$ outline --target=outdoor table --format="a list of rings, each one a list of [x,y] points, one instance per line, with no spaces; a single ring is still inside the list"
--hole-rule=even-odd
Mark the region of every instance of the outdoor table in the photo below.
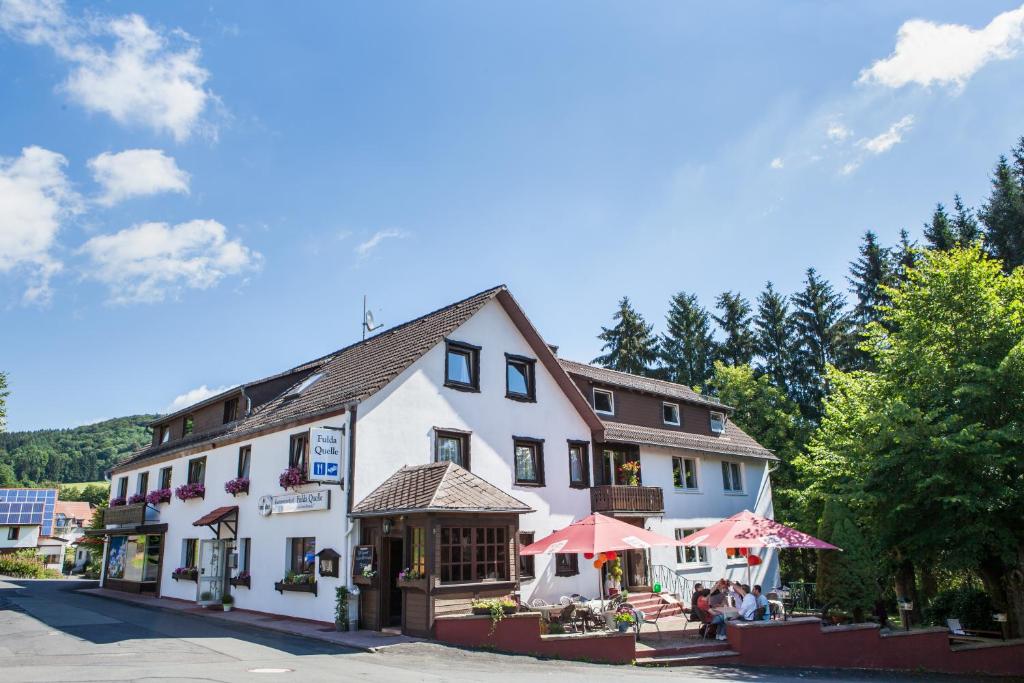
[[[739,616],[739,611],[733,607],[725,605],[719,607],[710,609],[709,611],[714,614],[722,614],[727,619],[733,619]]]
[[[552,612],[557,612],[559,613],[567,607],[565,605],[557,604],[550,604],[552,605],[529,606],[529,610],[540,612],[545,620],[546,621],[550,622]]]

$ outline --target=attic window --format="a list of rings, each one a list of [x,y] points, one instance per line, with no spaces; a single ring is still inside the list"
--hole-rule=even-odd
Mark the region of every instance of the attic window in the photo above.
[[[323,373],[315,373],[307,378],[286,396],[289,397],[295,397],[301,395],[306,390],[321,379],[323,377]]]
[[[710,411],[710,429],[713,433],[720,434],[725,431],[726,417],[724,413],[715,411]]]

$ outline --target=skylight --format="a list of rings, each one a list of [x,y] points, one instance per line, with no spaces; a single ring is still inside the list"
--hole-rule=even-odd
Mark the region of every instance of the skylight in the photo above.
[[[306,390],[313,385],[323,377],[323,373],[315,373],[307,378],[293,390],[288,393],[287,397],[293,397],[301,395]]]

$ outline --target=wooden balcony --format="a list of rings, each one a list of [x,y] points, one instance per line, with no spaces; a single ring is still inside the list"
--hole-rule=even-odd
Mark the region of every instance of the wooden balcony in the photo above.
[[[108,508],[104,510],[103,521],[105,527],[114,526],[139,525],[145,524],[146,507],[146,503],[137,503]]]
[[[609,513],[629,513],[660,514],[664,512],[663,490],[659,487],[654,487],[619,485],[599,485],[590,488],[592,512]]]

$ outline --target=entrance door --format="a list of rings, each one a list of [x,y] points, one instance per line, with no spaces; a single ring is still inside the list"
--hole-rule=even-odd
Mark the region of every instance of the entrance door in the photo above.
[[[398,585],[398,575],[403,569],[404,554],[402,538],[384,537],[384,548],[386,563],[386,583],[382,588],[385,592],[385,598],[384,623],[389,626],[402,626],[403,592]]]
[[[626,561],[627,585],[631,588],[637,588],[650,586],[647,569],[646,551],[642,550],[626,550]]]
[[[220,603],[223,591],[226,563],[225,544],[224,540],[200,540],[199,577],[197,583],[197,603],[202,604],[213,604]]]

